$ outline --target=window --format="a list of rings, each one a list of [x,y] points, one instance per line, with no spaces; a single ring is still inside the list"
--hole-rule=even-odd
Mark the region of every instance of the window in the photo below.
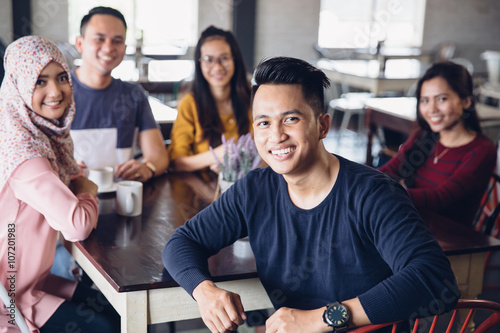
[[[103,5],[118,9],[125,17],[128,26],[126,42],[128,47],[133,49],[130,53],[134,53],[136,43],[142,32],[143,38],[143,53],[148,54],[170,53],[176,48],[185,48],[189,45],[195,45],[197,41],[198,0],[164,0],[160,1],[152,0],[107,0],[104,5],[102,0],[68,0],[69,8],[69,43],[74,44],[76,38],[79,34],[79,26],[82,18],[93,7]]]
[[[321,7],[318,40],[319,47],[328,48],[374,48],[379,41],[383,41],[385,46],[394,47],[421,47],[425,12],[425,0],[321,0]]]

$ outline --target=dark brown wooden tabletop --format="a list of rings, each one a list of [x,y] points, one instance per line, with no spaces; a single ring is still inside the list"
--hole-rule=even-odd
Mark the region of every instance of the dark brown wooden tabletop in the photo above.
[[[114,209],[115,193],[100,195],[100,214],[97,228],[91,234],[88,239],[76,244],[79,249],[93,264],[114,288],[119,292],[178,286],[164,268],[161,258],[163,248],[175,229],[212,202],[217,184],[215,179],[210,180],[195,173],[173,173],[159,177],[144,185],[143,194],[143,208],[142,215],[135,217],[125,217],[116,214]],[[256,277],[256,266],[248,241],[240,240],[235,244],[224,249],[209,259],[209,269],[215,281],[223,281]]]
[[[157,178],[144,186],[142,215],[137,217],[124,217],[116,214],[114,208],[115,194],[100,195],[100,215],[97,229],[93,231],[87,240],[75,244],[92,263],[114,288],[118,292],[152,289],[178,286],[164,268],[161,258],[163,248],[175,229],[212,202],[216,188],[216,180],[210,180],[194,173],[172,173]],[[422,213],[423,219],[447,255],[453,255],[500,249],[500,241],[432,213]],[[224,249],[209,259],[209,269],[215,281],[224,281],[257,277],[255,261],[248,241],[242,240]]]
[[[430,211],[420,211],[420,214],[426,225],[438,241],[446,255],[457,255],[469,253],[482,252],[496,250],[500,250],[500,240],[476,231],[471,227],[460,224]]]

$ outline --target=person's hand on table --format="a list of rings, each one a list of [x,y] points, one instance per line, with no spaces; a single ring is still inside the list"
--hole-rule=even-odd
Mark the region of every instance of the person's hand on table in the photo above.
[[[87,177],[87,174],[85,170],[87,167],[83,161],[76,161],[79,168],[79,172],[76,174],[71,174],[70,176],[70,180],[72,181],[77,178],[82,177]]]
[[[87,169],[87,166],[84,161],[80,160],[76,160],[77,165],[79,166],[81,170],[83,170]]]
[[[219,288],[211,281],[205,280],[196,287],[193,291],[193,298],[197,301],[202,319],[206,326],[214,333],[223,333],[237,330],[237,327],[243,324],[246,317],[241,300],[239,295]]]
[[[322,318],[325,308],[321,308],[313,310],[301,310],[283,307],[277,310],[266,322],[266,333],[283,333],[324,332],[331,332],[332,329],[327,326],[323,321]]]
[[[134,159],[133,159],[118,165],[115,169],[115,174],[117,178],[121,178],[125,180],[134,180],[142,182],[146,182],[153,177],[153,173],[145,164],[141,163]]]
[[[76,195],[84,193],[88,193],[92,195],[93,197],[97,197],[98,192],[98,188],[97,185],[85,177],[79,177],[77,178],[76,178],[71,181],[70,188],[75,195]]]
[[[215,164],[211,164],[209,168],[210,168],[211,171],[217,174],[221,173],[220,172],[220,168],[218,163],[213,163]]]

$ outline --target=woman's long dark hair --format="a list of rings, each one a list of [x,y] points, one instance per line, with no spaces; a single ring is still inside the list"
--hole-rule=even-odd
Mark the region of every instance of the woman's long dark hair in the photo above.
[[[482,132],[474,101],[473,90],[473,83],[472,78],[466,68],[453,62],[448,61],[444,62],[436,63],[430,68],[426,72],[418,82],[415,95],[417,100],[417,105],[416,109],[417,115],[417,122],[421,130],[419,136],[412,147],[406,152],[405,161],[406,166],[404,171],[400,170],[400,176],[404,179],[407,186],[412,187],[414,183],[414,176],[419,167],[421,167],[432,153],[436,143],[439,139],[439,133],[434,133],[419,111],[421,94],[421,89],[424,82],[439,77],[443,78],[454,92],[463,100],[470,98],[471,104],[468,108],[463,110],[462,118],[465,129],[480,133]]]
[[[201,46],[208,40],[220,38],[225,40],[230,46],[234,63],[234,74],[230,81],[232,105],[238,128],[238,132],[240,136],[249,132],[250,124],[248,113],[250,105],[250,86],[247,77],[247,72],[244,60],[236,39],[232,33],[212,26],[203,31],[195,49],[195,74],[192,86],[192,90],[196,104],[200,125],[203,130],[203,138],[208,139],[211,146],[218,146],[221,142],[221,136],[223,132],[223,127],[218,112],[214,98],[210,91],[209,84],[202,74],[200,58],[201,58]]]

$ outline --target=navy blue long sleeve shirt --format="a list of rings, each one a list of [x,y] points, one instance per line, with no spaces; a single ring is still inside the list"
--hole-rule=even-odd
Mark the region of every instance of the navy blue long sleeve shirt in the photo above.
[[[199,283],[210,278],[206,259],[240,238],[248,236],[256,260],[257,270],[262,283],[275,307],[289,307],[307,310],[322,307],[329,303],[358,297],[371,322],[381,323],[448,311],[455,305],[459,294],[455,279],[448,260],[437,242],[422,221],[404,189],[386,176],[375,170],[337,156],[340,162],[340,169],[336,182],[328,196],[317,206],[308,210],[298,208],[291,201],[284,178],[269,168],[255,170],[237,182],[215,202],[177,229],[163,251],[163,262],[174,279],[190,294]]]

